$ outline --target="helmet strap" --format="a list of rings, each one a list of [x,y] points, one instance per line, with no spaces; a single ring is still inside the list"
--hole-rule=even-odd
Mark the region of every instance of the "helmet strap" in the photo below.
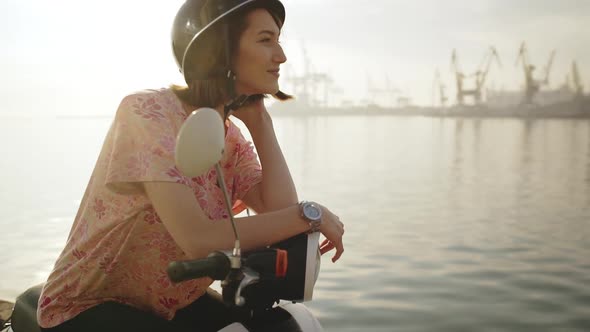
[[[247,100],[249,96],[243,95],[236,96],[235,85],[236,76],[231,69],[232,58],[231,57],[233,52],[228,23],[224,23],[224,31],[226,46],[225,59],[226,67],[228,70],[226,75],[227,89],[229,96],[230,101],[224,105],[224,120],[226,120],[231,112],[237,109],[243,105]]]
[[[224,120],[228,118],[230,112],[235,110],[242,106],[248,99],[249,96],[243,94],[236,97],[235,84],[235,76],[231,70],[228,70],[227,75],[227,88],[229,92],[230,97],[230,101],[224,105]]]

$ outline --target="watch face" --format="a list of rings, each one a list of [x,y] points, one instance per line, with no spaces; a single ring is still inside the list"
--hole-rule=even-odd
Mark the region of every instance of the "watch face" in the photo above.
[[[321,209],[315,205],[313,204],[307,203],[309,204],[304,204],[303,208],[303,212],[305,216],[311,220],[319,220],[321,217]]]

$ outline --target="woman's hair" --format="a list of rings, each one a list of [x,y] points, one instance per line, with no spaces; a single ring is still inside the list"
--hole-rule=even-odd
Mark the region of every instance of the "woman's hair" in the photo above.
[[[226,69],[225,49],[226,45],[223,35],[224,24],[214,24],[199,37],[199,46],[197,51],[188,53],[186,58],[191,60],[185,65],[185,72],[188,86],[171,85],[172,91],[185,103],[197,108],[202,107],[215,107],[228,101],[230,95],[227,78],[220,74]],[[255,9],[264,8],[264,5],[253,5],[244,10],[237,11],[226,18],[228,25],[232,60],[239,45],[239,41],[242,34],[248,27],[246,18],[248,13]],[[280,100],[292,99],[292,96],[279,91],[274,97]],[[276,15],[269,11],[280,29],[283,23]],[[267,96],[260,94],[250,96],[249,100],[257,100]],[[208,68],[207,72],[203,72],[202,68]],[[200,78],[210,76],[206,79],[198,79]]]

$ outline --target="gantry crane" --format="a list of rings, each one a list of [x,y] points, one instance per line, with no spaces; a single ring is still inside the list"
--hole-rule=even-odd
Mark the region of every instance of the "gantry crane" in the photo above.
[[[544,69],[544,78],[540,80],[535,79],[534,75],[534,71],[536,67],[530,63],[528,52],[525,42],[522,42],[519,51],[515,65],[522,63],[524,73],[525,77],[525,94],[523,102],[525,104],[534,104],[534,98],[540,89],[541,85],[549,85],[549,81],[550,73],[556,51],[554,49],[551,53],[548,62]]]
[[[391,106],[395,105],[394,100],[399,97],[401,91],[397,88],[392,85],[387,74],[385,74],[385,88],[380,88],[375,86],[371,78],[367,73],[367,89],[369,101],[372,104],[376,104],[378,99],[384,101],[387,106]],[[398,104],[399,107],[399,101]]]
[[[469,96],[473,97],[474,103],[479,105],[482,101],[483,91],[488,74],[494,59],[501,68],[501,62],[497,51],[495,47],[491,46],[490,47],[474,73],[470,75],[465,75],[460,66],[456,50],[452,50],[451,69],[454,74],[456,79],[457,99],[457,103],[462,106],[465,102],[465,97]],[[465,89],[463,81],[467,78],[474,78],[475,82],[475,85],[473,89]]]
[[[290,83],[293,90],[292,93],[296,95],[302,104],[309,107],[316,106],[327,107],[329,100],[330,92],[337,92],[332,79],[328,74],[319,72],[316,71],[307,53],[307,50],[302,41],[301,48],[303,56],[304,68],[302,75],[293,75],[294,70],[290,65],[286,64],[286,80]]]
[[[583,91],[583,85],[581,79],[576,61],[572,61],[572,67],[571,71],[572,75],[572,83],[576,97],[582,97],[584,92]]]
[[[501,61],[497,51],[495,47],[491,46],[489,49],[488,53],[486,53],[475,74],[476,76],[476,87],[478,98],[481,98],[481,92],[482,92],[492,63],[494,59],[500,68],[502,67]]]
[[[435,77],[433,83],[432,91],[433,95],[432,94],[432,99],[433,107],[435,104],[435,97],[438,91],[438,94],[440,106],[445,107],[448,100],[448,99],[445,92],[445,86],[442,82],[439,71],[437,68],[435,72]]]

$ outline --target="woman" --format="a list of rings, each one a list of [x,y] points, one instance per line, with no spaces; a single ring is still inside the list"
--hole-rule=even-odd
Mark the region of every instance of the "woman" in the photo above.
[[[204,278],[171,285],[166,274],[166,266],[170,261],[202,258],[215,250],[226,250],[233,246],[233,237],[214,169],[197,178],[186,178],[174,165],[175,138],[182,123],[193,109],[205,106],[215,108],[226,121],[225,152],[221,164],[236,214],[248,206],[259,214],[236,219],[243,251],[260,248],[307,231],[320,231],[326,238],[321,247],[322,254],[335,248],[334,262],[342,255],[343,225],[335,215],[319,204],[299,203],[294,185],[274,132],[272,121],[262,102],[261,94],[272,94],[281,99],[289,98],[278,89],[279,67],[286,59],[278,40],[286,12],[279,0],[187,0],[177,15],[173,32],[173,50],[188,86],[140,92],[126,97],[121,103],[104,144],[64,249],[46,283],[39,301],[38,320],[45,331],[162,331],[204,331],[217,330],[234,319],[206,292],[212,280]],[[236,126],[227,118],[230,114],[240,119],[250,132],[260,160],[259,164],[250,142],[245,140]],[[312,215],[315,209],[321,213],[321,219]]]

